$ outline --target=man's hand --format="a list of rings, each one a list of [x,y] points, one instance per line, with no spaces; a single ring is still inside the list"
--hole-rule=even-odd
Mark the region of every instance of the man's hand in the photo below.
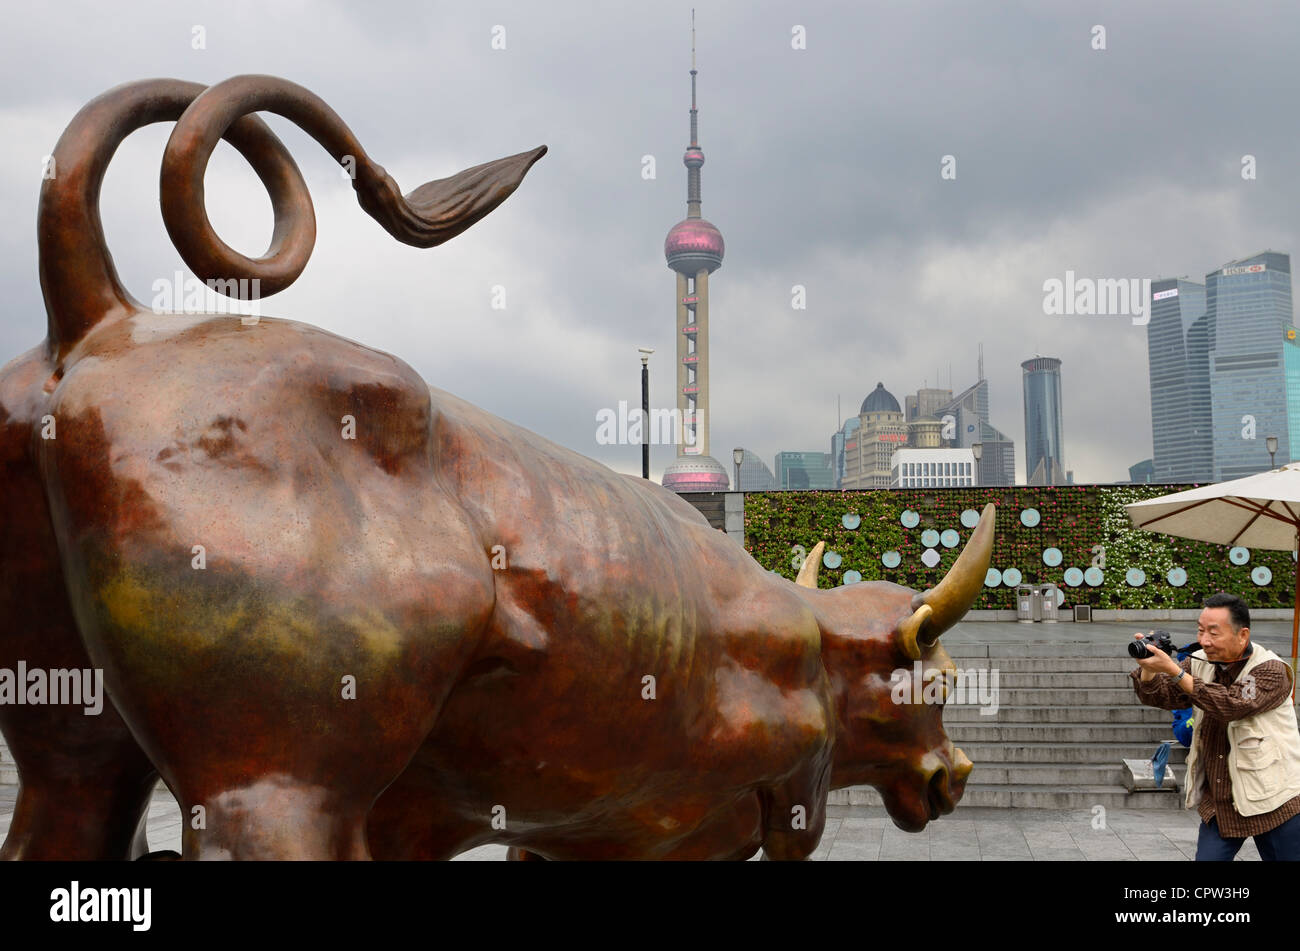
[[[1148,657],[1136,659],[1136,663],[1144,670],[1140,678],[1144,681],[1152,679],[1158,673],[1164,672],[1174,676],[1181,676],[1182,672],[1181,666],[1171,657],[1156,647],[1147,644]],[[1134,634],[1135,639],[1140,639],[1145,636],[1139,632]]]

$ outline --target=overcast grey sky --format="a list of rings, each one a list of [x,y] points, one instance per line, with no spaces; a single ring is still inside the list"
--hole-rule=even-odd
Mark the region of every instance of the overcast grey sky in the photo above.
[[[8,305],[0,317],[0,360],[36,345],[45,330],[36,266],[35,209],[43,159],[80,105],[116,83],[158,75],[212,83],[248,71],[275,74],[303,84],[328,101],[404,188],[544,143],[550,148],[513,197],[480,224],[438,249],[399,246],[358,208],[348,183],[320,147],[272,115],[312,189],[319,227],[315,256],[295,286],[263,303],[263,313],[309,322],[404,358],[431,383],[624,472],[640,472],[639,447],[597,445],[597,411],[639,399],[639,346],[653,347],[651,405],[673,406],[674,276],[663,260],[663,236],[686,213],[683,151],[688,141],[690,9],[696,9],[703,213],[725,236],[726,262],[711,278],[712,454],[730,468],[730,450],[828,450],[838,395],[848,416],[879,380],[900,400],[928,381],[961,390],[976,380],[976,345],[984,342],[993,423],[1017,440],[1018,479],[1025,478],[1020,362],[1038,353],[1062,358],[1065,462],[1079,481],[1115,481],[1152,452],[1145,330],[1122,318],[1045,316],[1043,281],[1063,277],[1193,277],[1264,248],[1296,253],[1299,151],[1294,114],[1295,51],[1300,45],[1300,8],[1285,2],[727,2],[594,3],[72,2],[10,6],[0,47],[1,278]],[[184,268],[158,213],[158,169],[168,130],[160,125],[132,135],[110,169],[101,204],[110,247],[128,289],[147,302],[153,281]],[[271,233],[270,205],[252,171],[224,144],[207,172],[208,211],[219,234],[240,251],[260,255]],[[651,452],[655,478],[675,455],[666,445]],[[793,284],[807,287],[807,310],[791,308]],[[942,156],[956,157],[956,179],[940,178]],[[642,178],[642,156],[656,157],[657,177]],[[506,309],[492,309],[492,286],[505,287]],[[1255,156],[1257,179],[1240,175],[1245,154]],[[1095,25],[1105,27],[1105,50],[1094,49]],[[194,27],[203,27],[206,49],[193,49]],[[494,27],[504,27],[505,49],[493,49]],[[807,48],[791,45],[800,26]]]

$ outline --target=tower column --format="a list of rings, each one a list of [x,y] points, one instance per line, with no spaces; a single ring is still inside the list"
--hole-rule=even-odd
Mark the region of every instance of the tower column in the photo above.
[[[688,429],[687,422],[690,405],[690,401],[684,391],[690,375],[684,360],[688,352],[689,338],[681,330],[690,321],[689,310],[684,301],[688,293],[687,277],[679,272],[676,279],[677,294],[676,317],[676,351],[677,357],[676,386],[678,418],[681,422],[681,430],[677,447],[677,454],[680,458],[684,453],[684,442],[687,437]]]
[[[698,299],[695,314],[699,330],[696,339],[696,351],[699,355],[696,372],[696,378],[699,389],[696,402],[698,423],[697,428],[697,437],[700,455],[706,456],[710,455],[709,444],[709,427],[710,421],[708,339],[709,330],[708,287],[709,272],[705,269],[700,269],[695,276],[694,293]]]

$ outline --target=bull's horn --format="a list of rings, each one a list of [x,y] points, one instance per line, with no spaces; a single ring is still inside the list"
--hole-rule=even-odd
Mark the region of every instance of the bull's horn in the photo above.
[[[957,560],[937,586],[914,596],[912,600],[913,615],[900,625],[899,634],[905,650],[916,659],[922,649],[931,645],[966,613],[982,588],[990,564],[995,528],[995,506],[989,502],[984,508],[978,524]]]
[[[825,548],[825,541],[818,543],[806,558],[800,570],[795,583],[805,587],[818,588],[818,574],[822,556]]]

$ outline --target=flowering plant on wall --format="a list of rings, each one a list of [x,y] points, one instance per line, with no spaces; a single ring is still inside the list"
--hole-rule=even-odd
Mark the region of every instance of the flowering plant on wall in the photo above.
[[[991,566],[1001,573],[1014,568],[1024,583],[1055,583],[1063,590],[1066,608],[1076,603],[1102,608],[1196,608],[1211,593],[1224,589],[1241,595],[1254,607],[1291,607],[1294,596],[1295,562],[1290,553],[1252,550],[1248,564],[1232,565],[1227,548],[1135,529],[1123,508],[1126,504],[1183,490],[1185,485],[1071,485],[854,491],[756,492],[745,494],[745,546],[762,566],[794,579],[799,559],[821,541],[841,558],[837,567],[822,566],[819,585],[828,588],[844,583],[845,572],[856,571],[863,580],[885,580],[920,589],[936,584],[959,554],[971,530],[960,521],[963,510],[981,511],[988,501],[999,507]],[[1014,589],[1001,584],[985,588],[973,606],[978,609],[1015,609]],[[950,530],[958,532],[958,546],[935,545],[938,562],[930,567],[923,562],[925,532]],[[1102,572],[1099,585],[1065,583],[1067,568],[1084,571],[1095,566]],[[1252,581],[1251,569],[1261,565],[1271,569],[1271,581],[1262,587]],[[1062,553],[1059,565],[1046,565],[1043,552],[1053,547]],[[1186,571],[1186,583],[1176,587],[1168,578],[1174,567]],[[905,510],[920,516],[913,528],[899,520]],[[898,565],[890,567],[881,561],[885,552],[898,552]],[[846,527],[844,515],[858,515],[855,529]]]

